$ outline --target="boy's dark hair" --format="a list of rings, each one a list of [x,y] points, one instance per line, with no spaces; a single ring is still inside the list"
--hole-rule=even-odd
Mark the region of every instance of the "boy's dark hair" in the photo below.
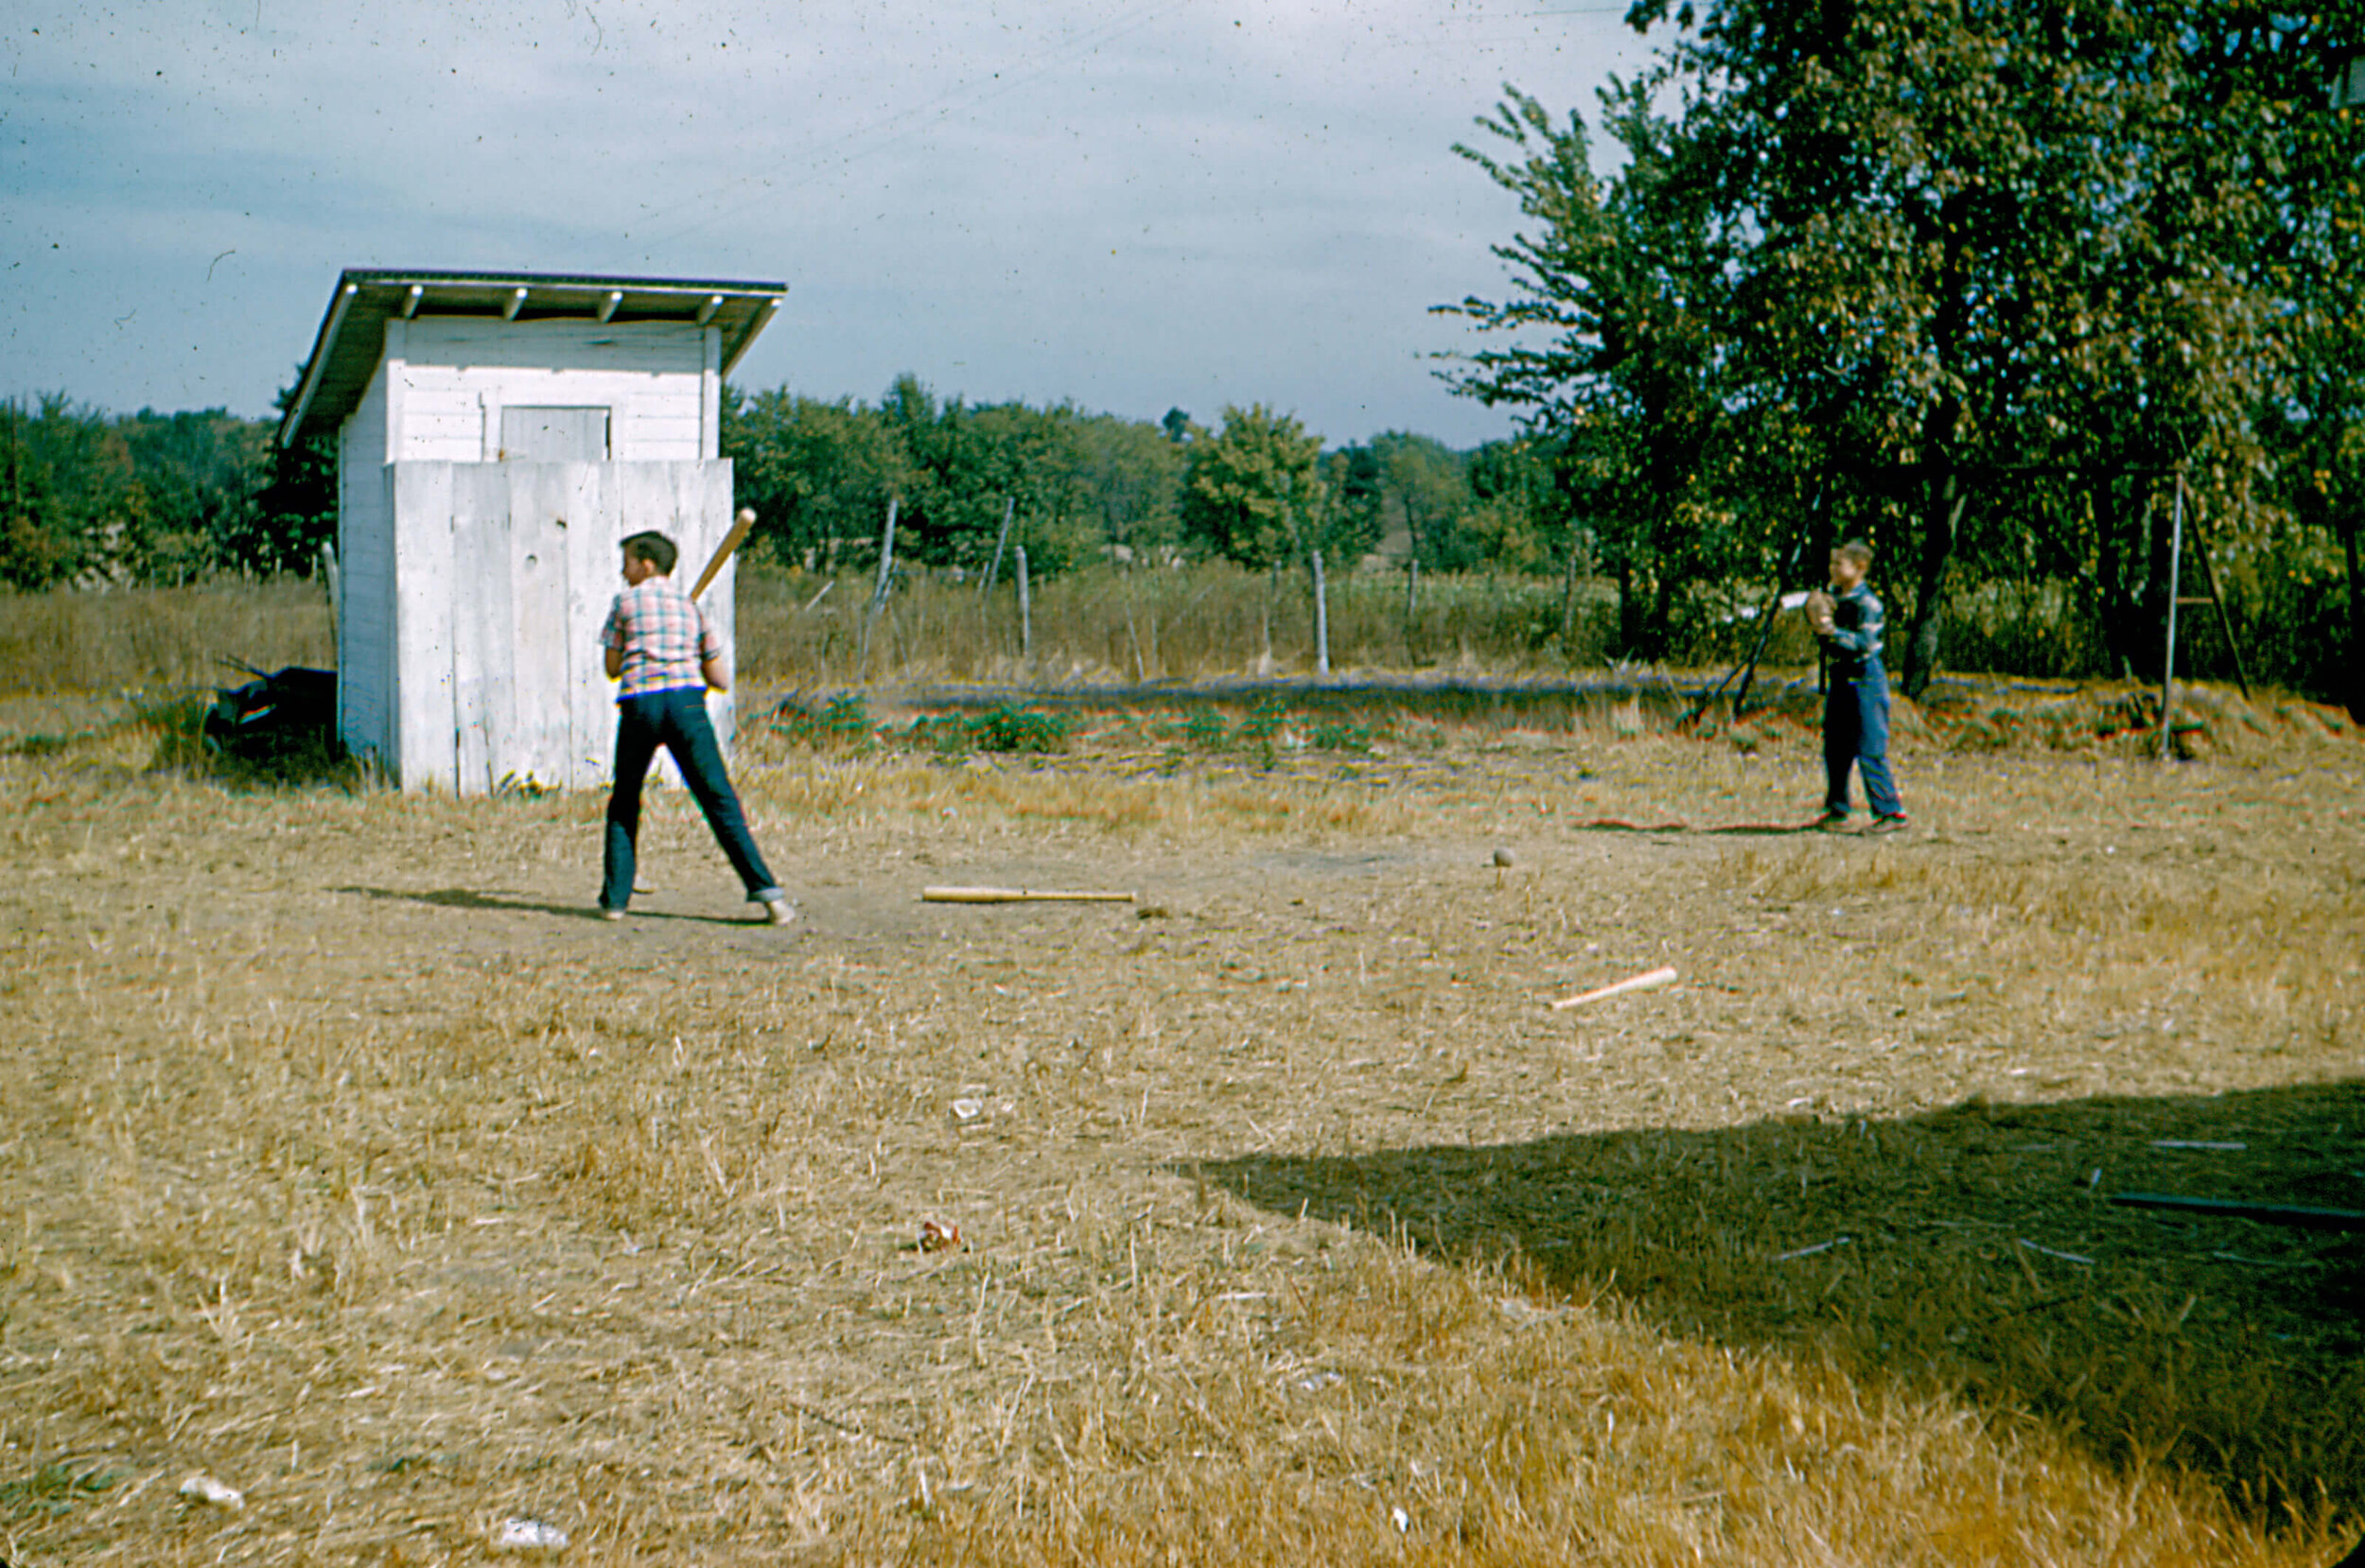
[[[1834,552],[1868,570],[1873,562],[1875,553],[1871,544],[1861,538],[1852,538],[1835,547]]]
[[[634,533],[621,541],[622,551],[628,558],[641,560],[653,566],[660,575],[671,575],[678,558],[678,550],[674,543],[663,533],[652,531]]]

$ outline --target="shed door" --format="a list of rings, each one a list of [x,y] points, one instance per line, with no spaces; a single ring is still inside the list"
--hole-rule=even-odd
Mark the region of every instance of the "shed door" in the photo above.
[[[502,408],[499,456],[503,462],[607,462],[609,457],[609,409],[605,407],[526,406]]]

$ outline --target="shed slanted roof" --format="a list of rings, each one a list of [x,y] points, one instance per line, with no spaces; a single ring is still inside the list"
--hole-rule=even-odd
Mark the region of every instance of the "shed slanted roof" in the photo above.
[[[341,275],[300,381],[298,394],[278,429],[283,446],[307,434],[334,429],[358,407],[382,354],[385,322],[422,314],[477,316],[517,321],[589,318],[603,322],[678,322],[715,326],[721,332],[721,368],[727,375],[788,292],[785,283],[558,274],[346,270]]]

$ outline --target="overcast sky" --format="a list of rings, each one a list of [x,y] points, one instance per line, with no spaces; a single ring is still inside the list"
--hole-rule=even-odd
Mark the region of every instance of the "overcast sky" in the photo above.
[[[738,385],[874,400],[902,370],[972,401],[1060,401],[1151,420],[1177,405],[1211,424],[1223,404],[1260,401],[1293,412],[1334,444],[1406,427],[1465,445],[1506,433],[1508,418],[1449,394],[1430,356],[1471,340],[1429,305],[1502,287],[1489,247],[1515,232],[1515,203],[1451,151],[1510,80],[1560,112],[1585,111],[1610,73],[1638,74],[1649,48],[1603,0],[796,0],[770,8],[590,0],[351,6],[331,0],[165,0],[116,6],[0,0],[0,395],[60,392],[112,411],[214,407],[260,416],[307,351],[343,267],[566,271],[786,281],[789,301],[734,374]]]

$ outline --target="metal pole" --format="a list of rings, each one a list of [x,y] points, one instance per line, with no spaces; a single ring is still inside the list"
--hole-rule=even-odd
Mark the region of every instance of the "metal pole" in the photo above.
[[[2181,548],[2184,511],[2184,479],[2181,467],[2178,471],[2172,515],[2171,551],[2168,571],[2166,636],[2162,688],[2162,732],[2161,752],[2163,762],[2174,759],[2172,710],[2181,565]]]

